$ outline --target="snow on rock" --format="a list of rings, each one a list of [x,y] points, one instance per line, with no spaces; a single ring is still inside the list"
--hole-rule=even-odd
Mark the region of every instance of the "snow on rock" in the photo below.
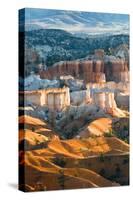
[[[79,91],[85,89],[85,85],[83,81],[84,80],[74,79],[74,77],[69,75],[70,76],[63,76],[59,79],[63,80],[65,85],[70,88],[70,91]]]
[[[89,102],[90,100],[90,91],[88,90],[83,90],[79,91],[75,91],[70,93],[70,100],[72,105],[79,105],[85,103],[85,104]]]
[[[59,80],[52,80],[44,79],[42,80],[39,75],[33,75],[35,74],[31,75],[25,78],[24,85],[25,90],[35,90],[49,88],[55,88],[60,86],[60,84]]]

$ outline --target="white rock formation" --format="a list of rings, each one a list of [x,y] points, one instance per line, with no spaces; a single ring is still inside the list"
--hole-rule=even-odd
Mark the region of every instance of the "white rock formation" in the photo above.
[[[100,108],[101,109],[105,110],[106,113],[111,113],[116,107],[117,109],[117,107],[114,97],[114,93],[110,90],[106,89],[96,90],[97,89],[93,90],[92,99],[94,104]]]
[[[96,89],[109,89],[116,92],[119,91],[117,92],[121,92],[129,94],[130,85],[129,82],[122,82],[116,83],[112,81],[108,82],[102,83],[90,83],[86,84],[86,88],[91,90]]]
[[[30,91],[20,92],[20,98],[23,98],[24,95],[24,101],[27,102],[34,104],[38,106],[44,106],[50,109],[51,110],[57,110],[59,111],[66,107],[70,105],[70,97],[69,88],[47,88],[49,89],[38,90]]]

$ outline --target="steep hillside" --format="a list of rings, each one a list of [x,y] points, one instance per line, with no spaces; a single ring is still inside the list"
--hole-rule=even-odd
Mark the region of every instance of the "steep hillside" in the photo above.
[[[43,60],[46,65],[50,66],[56,62],[63,60],[72,60],[82,58],[90,54],[94,53],[94,50],[100,48],[104,49],[106,53],[110,53],[109,49],[114,48],[115,48],[120,45],[125,44],[129,45],[129,36],[120,34],[121,35],[116,35],[96,37],[92,38],[92,37],[83,38],[79,37],[76,37],[72,34],[63,30],[55,29],[41,29],[39,30],[34,30],[26,32],[25,38],[26,46],[27,49],[33,49],[33,46],[35,51],[40,57],[41,58],[39,62]],[[21,34],[20,32],[20,36],[21,38]]]
[[[101,187],[118,185],[128,181],[126,177],[127,177],[128,173],[128,154],[129,146],[123,142],[114,137],[110,138],[100,137],[96,139],[92,138],[80,140],[76,139],[61,141],[51,141],[46,148],[36,149],[38,150],[27,151],[24,153],[20,150],[20,170],[22,170],[25,165],[26,185],[21,181],[20,187],[27,191],[48,190],[68,189],[92,187]],[[118,169],[119,167],[121,172],[120,175],[116,174]]]
[[[30,152],[26,152],[25,157],[25,159],[21,161],[20,167],[22,167],[24,162],[25,165],[26,185],[20,185],[21,188],[22,186],[24,190],[28,191],[49,190],[67,189],[82,188],[89,188],[111,186],[119,185],[120,184],[113,183],[110,181],[104,178],[95,172],[91,170],[86,169],[82,168],[63,168],[56,165],[46,159],[44,159],[41,155],[35,156],[34,157],[34,153]]]
[[[90,135],[93,136],[101,136],[110,131],[110,130],[112,126],[112,120],[109,118],[100,118],[96,120],[95,120],[87,126],[84,130],[79,133],[80,136],[83,137],[89,137]]]
[[[20,126],[19,133],[19,146],[20,150],[27,150],[36,149],[44,147],[46,147],[49,140],[59,139],[58,135],[52,130],[48,124],[40,120],[41,119],[34,118],[30,116],[24,115],[26,116],[20,116],[19,119],[19,128]]]

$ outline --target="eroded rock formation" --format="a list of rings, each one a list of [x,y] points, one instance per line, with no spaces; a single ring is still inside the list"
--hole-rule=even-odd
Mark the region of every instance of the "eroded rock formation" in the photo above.
[[[109,60],[111,61],[105,63],[105,72],[107,80],[108,81],[122,82],[126,82],[129,81],[129,76],[128,63],[125,61],[121,59],[117,59],[113,60]]]
[[[92,89],[90,90],[95,89],[100,89],[104,88],[111,89],[112,91],[125,93],[129,95],[129,93],[130,87],[129,82],[121,82],[117,83],[113,81],[108,81],[110,82],[100,83],[87,83],[86,86],[87,89]]]
[[[27,102],[32,103],[38,106],[45,106],[51,110],[57,110],[59,111],[66,107],[70,105],[70,97],[69,88],[65,88],[67,87],[63,88],[51,88],[43,90],[27,91],[26,90],[23,95],[23,92],[20,92],[20,101],[23,101],[23,97],[24,97],[24,101]]]
[[[108,113],[112,114],[113,110],[117,108],[117,107],[114,97],[114,93],[108,90],[109,91],[100,90],[96,90],[98,91],[94,91],[93,94],[93,101],[95,105],[104,110],[105,110],[106,113]]]
[[[110,81],[121,82],[125,82],[129,81],[129,75],[128,64],[125,60],[113,57],[106,56],[105,59],[84,60],[68,61],[62,61],[58,63],[55,64],[47,70],[43,71],[40,71],[40,77],[44,79],[49,79],[58,78],[63,75],[71,75],[75,78],[82,79],[87,83],[90,82],[97,82],[95,83],[102,82]]]

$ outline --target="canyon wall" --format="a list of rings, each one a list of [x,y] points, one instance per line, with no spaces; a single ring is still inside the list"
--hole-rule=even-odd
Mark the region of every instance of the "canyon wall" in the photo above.
[[[107,113],[112,114],[115,108],[116,110],[117,106],[114,98],[114,93],[110,91],[97,90],[99,91],[94,91],[93,96],[93,103],[101,109],[102,109]]]
[[[130,90],[130,86],[129,82],[121,82],[117,83],[113,81],[108,81],[110,82],[100,83],[88,83],[86,84],[86,88],[89,89],[93,90],[94,89],[100,89],[104,88],[111,89],[112,91],[125,93],[129,95]]]
[[[100,83],[108,81],[122,82],[126,82],[129,81],[129,74],[128,63],[122,59],[109,57],[108,58],[104,60],[104,59],[85,60],[67,61],[62,61],[60,62],[55,64],[51,67],[46,70],[40,71],[40,77],[43,79],[49,79],[58,78],[63,75],[70,75],[78,79],[83,79],[86,83],[91,82],[96,83],[100,82]]]
[[[27,102],[32,103],[38,106],[45,106],[51,110],[55,110],[60,111],[64,108],[70,105],[70,97],[69,88],[51,88],[43,90],[30,91],[20,92],[20,96],[21,102],[24,95],[24,102],[29,103]]]
[[[119,114],[123,116],[123,113],[120,112],[119,108],[126,108],[126,110],[129,106],[129,95],[125,93],[119,92],[115,93],[112,89],[105,87],[101,88],[96,87],[96,88],[92,86],[87,88],[87,90],[83,90],[71,92],[70,91],[68,87],[60,88],[51,88],[40,90],[26,91],[24,92],[20,91],[20,101],[24,100],[25,106],[26,105],[30,105],[32,104],[38,106],[43,106],[49,109],[49,111],[55,111],[60,112],[64,109],[70,106],[74,106],[79,107],[82,105],[83,107],[88,106],[88,108],[95,110],[96,108],[97,112],[102,111],[103,111],[114,116]],[[109,86],[114,86],[112,81]],[[97,86],[97,83],[93,84]]]
[[[105,62],[105,72],[107,80],[108,81],[122,82],[126,82],[129,81],[129,70],[128,63],[125,61],[121,59],[113,59],[115,60],[111,60],[107,62]]]

